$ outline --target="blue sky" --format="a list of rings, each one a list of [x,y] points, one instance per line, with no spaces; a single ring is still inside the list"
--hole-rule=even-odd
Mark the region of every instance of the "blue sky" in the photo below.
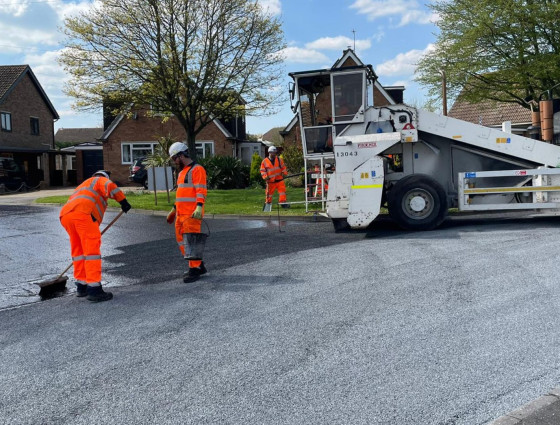
[[[421,106],[425,101],[425,90],[413,81],[415,64],[435,40],[436,27],[434,23],[437,19],[425,5],[426,1],[408,0],[258,0],[261,4],[282,21],[288,47],[284,52],[286,77],[284,85],[279,89],[285,91],[285,104],[276,115],[258,118],[249,117],[247,121],[247,131],[252,134],[262,134],[271,128],[287,125],[292,116],[287,87],[290,80],[287,73],[329,67],[341,56],[344,49],[355,46],[355,51],[365,64],[372,64],[382,85],[405,85],[405,103]],[[90,8],[93,1],[39,0],[0,0],[0,65],[29,64],[61,117],[55,124],[55,128],[94,127],[102,125],[101,111],[89,113],[72,110],[73,99],[66,97],[61,90],[67,77],[57,63],[63,37],[58,30],[65,16]]]

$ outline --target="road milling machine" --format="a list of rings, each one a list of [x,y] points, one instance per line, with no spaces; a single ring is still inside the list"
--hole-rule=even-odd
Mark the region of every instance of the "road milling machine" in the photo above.
[[[290,84],[293,111],[297,112],[306,168],[316,172],[306,176],[308,201],[325,203],[326,215],[332,219],[335,229],[367,227],[378,215],[382,206],[386,206],[391,217],[403,228],[415,230],[429,230],[441,225],[451,207],[466,211],[560,209],[560,167],[560,146],[436,114],[390,101],[385,106],[376,106],[373,101],[382,89],[370,64],[291,73],[294,82]]]

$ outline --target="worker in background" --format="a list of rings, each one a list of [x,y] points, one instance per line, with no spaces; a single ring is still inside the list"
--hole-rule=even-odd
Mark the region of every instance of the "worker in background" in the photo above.
[[[204,206],[207,194],[206,171],[203,167],[195,162],[189,157],[188,148],[184,143],[176,142],[169,147],[169,154],[171,159],[179,171],[177,183],[176,201],[173,210],[167,215],[167,222],[170,224],[175,222],[176,239],[183,257],[185,257],[185,242],[187,233],[200,233],[202,220],[204,213]],[[183,282],[188,283],[198,280],[200,276],[208,272],[202,260],[189,260],[189,270],[183,274]]]
[[[288,208],[291,206],[285,202],[287,202],[286,191],[284,180],[284,176],[288,175],[286,167],[282,159],[277,156],[277,148],[273,146],[268,149],[269,156],[262,161],[260,169],[261,176],[266,181],[265,202],[264,211],[271,211],[272,197],[277,190],[279,194],[279,202],[283,208]]]
[[[102,269],[101,252],[101,234],[99,228],[106,210],[108,197],[120,203],[122,211],[127,212],[132,208],[124,194],[109,177],[109,172],[101,170],[94,173],[92,177],[86,180],[80,185],[76,189],[62,208],[60,212],[60,222],[70,236],[71,252],[78,297],[84,297],[93,302],[107,301],[113,298],[112,293],[103,291],[101,280]]]

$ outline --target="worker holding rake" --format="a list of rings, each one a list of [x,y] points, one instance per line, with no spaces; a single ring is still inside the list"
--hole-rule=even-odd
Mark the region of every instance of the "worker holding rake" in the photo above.
[[[291,206],[285,202],[287,202],[286,191],[284,180],[284,176],[288,175],[286,167],[282,159],[277,156],[277,148],[273,146],[268,149],[269,156],[262,161],[260,169],[261,176],[266,183],[265,200],[263,211],[271,212],[272,200],[273,194],[278,190],[279,198],[279,202],[283,208],[288,208]]]
[[[78,297],[84,297],[93,302],[107,301],[113,298],[112,293],[104,291],[101,284],[101,276],[102,266],[100,249],[101,245],[101,233],[99,227],[102,221],[107,205],[108,197],[120,203],[122,211],[126,213],[131,207],[124,194],[110,178],[107,171],[101,170],[94,173],[93,176],[79,185],[60,211],[60,221],[70,237],[71,251]]]
[[[204,214],[204,206],[207,194],[206,171],[203,166],[199,165],[190,158],[187,146],[181,142],[174,142],[169,149],[169,156],[179,171],[177,182],[176,202],[173,209],[166,218],[169,224],[175,222],[176,239],[183,257],[188,261],[189,269],[183,276],[183,282],[188,283],[198,280],[207,270],[202,260],[202,253],[197,253],[196,259],[192,254],[193,242],[202,235],[201,230],[202,219]]]

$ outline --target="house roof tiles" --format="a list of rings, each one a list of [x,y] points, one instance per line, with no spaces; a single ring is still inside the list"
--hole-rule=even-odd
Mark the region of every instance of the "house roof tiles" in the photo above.
[[[59,119],[60,117],[32,71],[28,65],[4,65],[0,67],[0,105],[4,102],[6,98],[13,89],[27,73],[44,101],[51,111],[55,119]]]
[[[75,143],[94,142],[98,139],[100,139],[103,133],[103,128],[61,128],[56,132],[55,137],[55,142],[60,142],[69,143],[67,142]]]
[[[510,121],[514,124],[531,123],[531,111],[517,104],[513,103],[494,102],[489,100],[482,101],[475,104],[462,100],[460,96],[450,110],[448,116],[458,119],[485,126],[498,126],[506,121]]]
[[[27,65],[15,65],[13,66],[0,66],[0,100],[4,98],[4,97],[10,90],[24,71],[27,69]]]

